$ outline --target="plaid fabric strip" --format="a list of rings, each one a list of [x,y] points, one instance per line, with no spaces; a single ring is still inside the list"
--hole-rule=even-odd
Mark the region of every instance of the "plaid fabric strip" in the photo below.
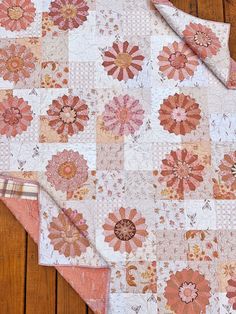
[[[31,183],[20,182],[13,179],[4,178],[0,178],[0,197],[12,198],[16,198],[33,200],[37,200],[38,198],[38,185]]]

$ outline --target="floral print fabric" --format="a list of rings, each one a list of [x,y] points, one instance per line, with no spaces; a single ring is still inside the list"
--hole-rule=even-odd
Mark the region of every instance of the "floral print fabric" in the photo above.
[[[110,269],[109,305],[103,303],[101,313],[118,314],[184,313],[188,314],[219,313],[227,314],[235,309],[236,252],[234,242],[236,225],[234,217],[236,194],[236,163],[234,90],[229,91],[217,78],[226,84],[229,76],[233,87],[233,74],[228,72],[232,66],[226,46],[228,29],[226,25],[196,19],[178,10],[167,1],[131,1],[81,0],[29,1],[1,0],[0,9],[0,171],[9,176],[39,182],[40,219],[39,262],[44,265],[72,267],[78,266]],[[156,11],[156,8],[175,29],[174,33]],[[7,187],[3,187],[4,194],[10,195]],[[216,76],[204,64],[215,71]]]
[[[0,7],[0,20],[1,18],[0,25],[3,27],[7,30],[13,31],[17,31],[24,30],[34,21],[36,8],[35,7],[34,3],[30,0],[8,1],[6,0],[1,2]]]
[[[190,47],[203,59],[210,57],[214,55],[217,55],[217,53],[221,47],[220,41],[219,39],[213,31],[209,28],[201,24],[198,24],[190,23],[183,32],[184,38]]]
[[[35,67],[34,63],[35,59],[32,52],[27,48],[23,45],[16,45],[12,44],[9,46],[7,46],[0,49],[0,76],[5,80],[12,81],[15,83],[26,78],[30,77],[32,71],[34,71]]]
[[[0,132],[2,135],[6,135],[8,137],[13,136],[14,138],[17,134],[21,134],[24,130],[25,132],[33,119],[31,108],[26,101],[25,101],[21,98],[9,96],[6,100],[1,103],[0,104],[0,110],[1,114],[0,119]]]

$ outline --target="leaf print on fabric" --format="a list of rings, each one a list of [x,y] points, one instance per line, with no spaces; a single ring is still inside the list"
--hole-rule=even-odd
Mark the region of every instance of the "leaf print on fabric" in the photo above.
[[[57,25],[59,29],[64,30],[72,29],[77,28],[83,24],[87,19],[88,13],[89,8],[86,1],[82,0],[56,0],[51,2],[49,14],[53,21],[55,25]]]
[[[42,62],[41,67],[41,88],[65,88],[68,86],[69,78],[69,68],[68,64],[64,64],[57,62],[51,61],[47,61],[49,62]]]
[[[172,44],[167,45],[169,46],[164,46],[158,57],[157,56],[158,61],[159,69],[168,79],[172,79],[176,81],[182,81],[188,78],[193,76],[199,64],[198,58],[190,48],[183,42],[176,42],[176,41]]]
[[[195,155],[185,149],[182,150],[178,149],[179,150],[173,151],[168,155],[166,159],[162,160],[162,167],[161,171],[162,179],[166,183],[167,187],[172,187],[178,191],[181,195],[186,192],[195,191],[200,184],[203,180],[203,174],[204,166],[200,163],[198,159],[198,155]]]
[[[53,21],[48,12],[43,12],[42,17],[42,34],[43,38],[45,36],[52,31],[53,27],[55,27]]]
[[[236,151],[235,151],[228,154],[225,154],[223,159],[219,167],[220,171],[220,175],[222,179],[232,190],[236,190]]]
[[[51,222],[48,228],[49,233],[48,237],[55,250],[62,254],[66,257],[70,257],[75,258],[73,257],[80,256],[84,251],[85,253],[88,246],[89,248],[89,242],[86,237],[88,233],[87,232],[88,227],[85,220],[83,219],[83,215],[69,208],[70,209],[64,209],[57,217],[53,217]]]
[[[157,264],[155,261],[149,262],[144,261],[141,261],[137,262],[128,262],[125,267],[125,278],[127,285],[126,292],[131,293],[157,293]]]
[[[228,281],[228,285],[226,289],[227,290],[227,294],[226,295],[228,299],[229,297],[229,302],[232,306],[233,310],[236,310],[236,275],[233,275]]]
[[[167,300],[167,303],[174,312],[176,314],[196,314],[205,313],[206,307],[209,303],[210,293],[211,289],[209,283],[202,274],[197,271],[190,269],[183,269],[182,271],[178,271],[170,276],[170,278],[167,282],[164,295]]]
[[[199,106],[194,99],[189,96],[184,95],[183,93],[179,94],[176,93],[174,96],[170,96],[166,99],[164,101],[159,111],[159,117],[160,123],[163,127],[166,130],[177,135],[184,135],[191,132],[196,129],[200,122],[201,116],[201,111],[199,108]]]
[[[23,45],[17,44],[12,44],[0,49],[0,76],[5,80],[11,81],[15,83],[19,81],[23,81],[27,78],[29,78],[31,74],[35,69],[35,63],[36,59],[30,49]]]
[[[107,74],[120,81],[126,81],[135,77],[142,70],[142,66],[144,58],[140,51],[138,46],[134,46],[127,41],[123,42],[114,42],[112,46],[108,50],[104,52],[103,58],[103,62],[102,64]]]
[[[146,230],[147,226],[145,223],[145,219],[141,215],[136,209],[126,208],[121,207],[120,209],[112,213],[109,213],[108,218],[107,217],[105,223],[103,226],[105,238],[105,242],[108,242],[110,247],[113,247],[114,251],[119,251],[122,253],[126,252],[129,253],[134,252],[138,247],[142,247],[144,241],[148,234]]]
[[[144,111],[141,106],[139,101],[128,95],[123,95],[125,96],[119,95],[121,96],[115,97],[105,106],[105,110],[103,114],[103,118],[104,126],[106,130],[111,132],[113,135],[120,136],[126,135],[133,134],[138,130],[143,123],[144,115]]]
[[[219,243],[217,235],[218,234],[213,231],[209,230],[210,231],[204,230],[191,230],[187,232],[186,231],[185,237],[188,243],[188,248],[187,259],[190,261],[212,261],[219,258],[219,254],[218,243]]]
[[[72,192],[76,190],[83,184],[87,181],[88,175],[88,170],[87,161],[83,157],[83,156],[78,153],[71,150],[65,150],[61,152],[51,157],[53,158],[47,163],[46,172],[47,180],[54,186],[56,190],[59,190],[63,192]]]
[[[64,95],[54,100],[53,100],[47,112],[49,121],[49,124],[58,134],[69,135],[71,136],[79,132],[82,132],[86,126],[89,119],[88,112],[88,106],[77,96],[70,96]]]
[[[31,108],[28,104],[29,103],[22,98],[10,96],[5,100],[0,103],[0,134],[5,135],[8,137],[14,137],[19,134],[27,130],[30,125],[33,118]]]
[[[203,59],[216,55],[221,47],[221,44],[219,39],[216,35],[210,28],[203,25],[199,23],[200,24],[193,23],[191,22],[185,29],[183,32],[184,38],[187,43],[193,50],[195,52]]]
[[[19,31],[27,29],[32,23],[34,21],[36,9],[32,1],[30,0],[3,0],[0,4],[0,26],[5,28],[6,30],[15,31]]]

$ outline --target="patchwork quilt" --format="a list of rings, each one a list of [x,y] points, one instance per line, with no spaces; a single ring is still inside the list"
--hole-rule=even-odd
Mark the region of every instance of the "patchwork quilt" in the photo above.
[[[0,0],[0,197],[39,245],[39,264],[55,267],[97,314],[232,314],[236,309],[236,139],[236,63],[230,56],[228,45],[230,25],[196,18],[176,8],[168,0],[51,0]]]

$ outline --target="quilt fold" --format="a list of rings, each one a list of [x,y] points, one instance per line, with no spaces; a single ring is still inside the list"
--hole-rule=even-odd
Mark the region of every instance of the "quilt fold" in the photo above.
[[[236,63],[230,56],[229,44],[230,28],[230,24],[202,19],[188,14],[177,8],[169,0],[153,0],[154,5],[170,26],[179,36],[198,56],[225,86],[230,89],[236,89]],[[216,30],[219,37],[213,34],[212,29]]]
[[[106,314],[108,305],[108,294],[110,275],[110,268],[101,268],[97,269],[89,267],[72,267],[55,266],[56,269],[88,305],[96,314]],[[14,196],[15,190],[10,196],[5,193],[3,198],[0,190],[0,200],[9,208],[12,213],[30,235],[37,245],[39,242],[39,205],[38,201],[25,198],[21,194],[21,198]],[[8,185],[8,192],[10,191]]]

